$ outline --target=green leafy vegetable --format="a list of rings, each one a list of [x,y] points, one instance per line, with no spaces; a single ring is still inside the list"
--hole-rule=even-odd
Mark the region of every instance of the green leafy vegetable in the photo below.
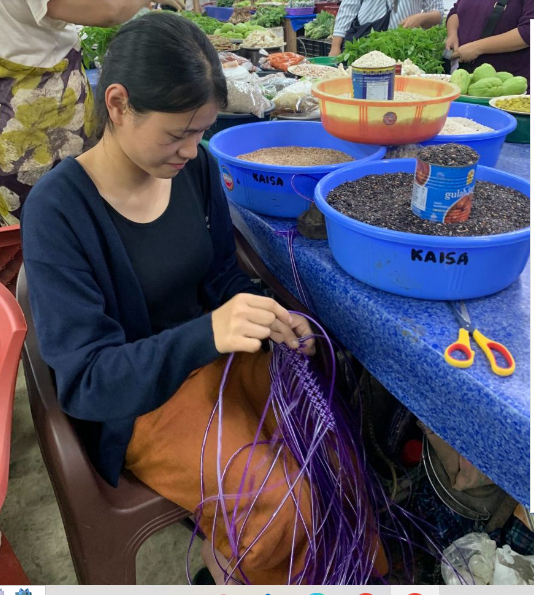
[[[84,67],[88,70],[92,65],[95,61],[101,66],[110,43],[120,28],[119,26],[109,28],[93,27],[83,27],[80,33],[83,61]]]
[[[286,14],[285,7],[260,7],[257,11],[255,15],[251,20],[252,23],[267,28],[278,27],[283,25]]]
[[[408,29],[400,28],[379,32],[373,31],[367,36],[352,42],[347,42],[344,51],[339,59],[350,64],[358,58],[374,50],[380,51],[394,59],[402,61],[409,59],[426,73],[431,74],[438,74],[443,73],[442,58],[444,44],[446,37],[446,28],[442,24],[426,30],[420,28]]]
[[[198,14],[191,12],[182,12],[177,14],[181,17],[186,18],[190,20],[196,24],[203,32],[209,35],[213,34],[222,24],[216,19]]]
[[[234,0],[218,0],[217,3],[217,7],[228,8],[232,7],[234,2]]]
[[[321,11],[315,20],[308,23],[304,26],[306,37],[316,40],[329,38],[333,33],[335,20],[335,16],[325,11]]]

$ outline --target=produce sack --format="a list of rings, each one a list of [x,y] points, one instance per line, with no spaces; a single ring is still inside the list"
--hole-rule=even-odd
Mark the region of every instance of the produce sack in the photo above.
[[[256,115],[259,118],[263,118],[266,105],[266,101],[264,100],[258,77],[255,76],[248,81],[240,81],[227,78],[228,96],[228,105],[226,109],[227,112]]]
[[[275,104],[277,113],[281,113],[285,112],[292,113],[300,113],[305,114],[311,117],[319,116],[320,112],[318,99],[312,96],[311,91],[313,84],[311,81],[300,81],[282,90],[276,95],[273,100]]]
[[[283,90],[297,83],[297,79],[288,78],[281,74],[271,74],[260,79],[260,84],[263,94],[267,99],[272,100]]]

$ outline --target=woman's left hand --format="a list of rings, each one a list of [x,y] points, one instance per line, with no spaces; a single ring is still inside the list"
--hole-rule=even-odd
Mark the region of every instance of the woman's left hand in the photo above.
[[[284,324],[277,318],[271,326],[271,333],[270,338],[277,343],[284,343],[293,349],[297,349],[300,344],[298,338],[307,336],[313,334],[309,321],[305,317],[291,312],[292,322],[291,326]],[[302,350],[306,355],[311,356],[315,354],[315,338],[310,338],[305,342]]]
[[[459,58],[459,62],[471,62],[477,59],[481,54],[477,42],[470,42],[459,47],[453,56],[453,58]]]

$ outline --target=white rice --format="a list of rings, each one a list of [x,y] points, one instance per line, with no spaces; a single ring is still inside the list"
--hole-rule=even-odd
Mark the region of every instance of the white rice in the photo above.
[[[362,68],[383,68],[395,66],[396,63],[394,59],[391,58],[383,53],[379,51],[371,51],[353,62],[351,66]]]
[[[444,127],[438,135],[462,135],[480,133],[489,132],[493,132],[494,129],[478,123],[470,119],[461,117],[448,117]]]

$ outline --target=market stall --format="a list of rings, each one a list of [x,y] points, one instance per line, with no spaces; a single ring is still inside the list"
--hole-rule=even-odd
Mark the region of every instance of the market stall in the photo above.
[[[458,326],[446,303],[405,298],[378,290],[356,280],[344,272],[335,261],[326,241],[310,240],[300,236],[294,240],[294,253],[300,277],[311,299],[318,317],[382,384],[428,426],[521,503],[529,503],[530,311],[530,273],[528,265],[518,281],[498,294],[469,302],[469,311],[478,328],[489,337],[498,338],[513,354],[516,361],[516,372],[506,379],[494,375],[480,351],[472,368],[461,370],[448,366],[443,355],[446,347],[457,338]],[[287,238],[283,233],[294,227],[294,221],[262,216],[231,203],[232,220],[270,270],[285,287],[298,297],[287,247]],[[529,145],[506,144],[496,166],[500,169],[529,179]]]

